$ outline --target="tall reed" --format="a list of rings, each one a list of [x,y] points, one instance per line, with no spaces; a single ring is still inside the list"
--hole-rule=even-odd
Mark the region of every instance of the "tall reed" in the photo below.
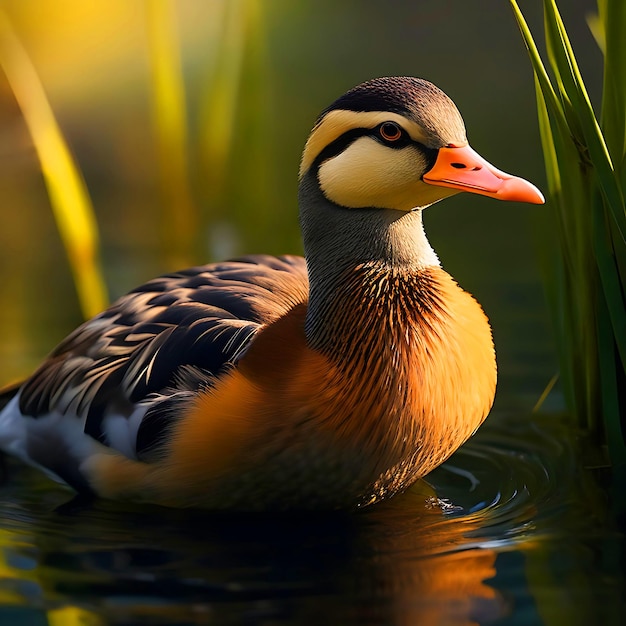
[[[38,156],[54,215],[69,262],[82,312],[85,317],[91,317],[105,308],[108,298],[99,258],[98,230],[90,198],[84,181],[60,129],[33,64],[4,12],[0,8],[0,63],[22,112]]]
[[[198,255],[193,253],[198,245],[198,218],[190,183],[190,171],[188,157],[188,120],[185,88],[180,46],[177,34],[177,16],[174,4],[169,0],[148,0],[145,4],[147,29],[152,77],[151,85],[152,89],[153,127],[156,142],[162,200],[161,225],[165,265],[170,268],[184,267],[197,262]]]
[[[542,234],[542,247],[547,276],[546,285],[559,352],[562,385],[571,411],[596,445],[592,447],[604,457],[596,461],[611,464],[615,487],[626,488],[626,208],[624,200],[626,185],[626,40],[626,3],[621,0],[599,0],[599,15],[595,26],[604,51],[604,74],[601,116],[596,117],[555,0],[544,0],[544,23],[547,55],[547,68],[543,61],[527,24],[515,0],[510,0],[535,73],[538,117],[549,191],[549,215]]]

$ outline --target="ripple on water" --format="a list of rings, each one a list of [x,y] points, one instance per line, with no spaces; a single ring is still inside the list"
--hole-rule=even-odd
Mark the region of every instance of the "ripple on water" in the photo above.
[[[563,429],[543,428],[536,423],[505,422],[496,428],[487,428],[459,451],[453,458],[435,471],[428,478],[445,505],[443,510],[446,516],[479,522],[480,530],[474,534],[492,535],[499,545],[527,538],[528,533],[539,530],[538,522],[556,515],[568,490],[575,486],[570,484],[579,472],[572,437],[563,438]]]
[[[526,572],[533,556],[571,539],[568,528],[576,527],[588,534],[588,503],[581,501],[580,471],[571,441],[558,429],[541,427],[528,421],[494,420],[445,464],[406,494],[353,515],[234,515],[187,512],[104,502],[67,504],[68,492],[47,482],[36,473],[11,463],[11,478],[0,491],[0,554],[4,556],[0,570],[0,623],[8,607],[18,607],[37,615],[70,607],[113,623],[199,623],[210,618],[212,623],[289,624],[336,624],[487,623],[507,615],[527,620],[534,607]],[[524,559],[505,561],[499,557],[506,553],[520,553]]]

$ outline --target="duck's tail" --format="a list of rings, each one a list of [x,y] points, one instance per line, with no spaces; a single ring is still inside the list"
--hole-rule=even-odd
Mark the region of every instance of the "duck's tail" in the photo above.
[[[23,382],[18,382],[16,383],[12,383],[1,388],[0,389],[0,414],[3,410],[17,394]],[[2,483],[6,480],[7,474],[5,455],[4,450],[0,449],[0,483]]]
[[[23,383],[22,381],[19,381],[0,387],[0,411],[10,402],[12,398],[16,395]]]

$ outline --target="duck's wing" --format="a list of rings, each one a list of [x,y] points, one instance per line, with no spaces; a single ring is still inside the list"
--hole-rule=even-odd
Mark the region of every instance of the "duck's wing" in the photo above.
[[[199,389],[207,387],[228,368],[234,366],[260,327],[278,318],[308,298],[308,282],[305,263],[301,257],[253,255],[231,261],[196,267],[152,280],[122,297],[103,313],[80,326],[57,347],[21,389],[18,399],[20,415],[33,418],[62,417],[80,421],[83,432],[100,442],[133,458],[152,451],[168,421],[172,419],[178,402],[185,401]]]
[[[23,382],[14,382],[3,386],[0,390],[0,413],[9,403],[19,392]]]

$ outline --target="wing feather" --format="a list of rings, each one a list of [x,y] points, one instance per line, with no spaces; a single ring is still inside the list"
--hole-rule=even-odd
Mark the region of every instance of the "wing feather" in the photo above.
[[[50,355],[22,388],[19,399],[21,414],[35,418],[57,413],[82,421],[84,432],[103,443],[111,445],[106,428],[106,416],[137,416],[136,405],[145,405],[146,411],[137,429],[138,436],[137,454],[149,458],[184,404],[203,386],[208,386],[229,367],[234,366],[260,327],[275,320],[308,297],[308,282],[305,263],[301,257],[253,255],[231,261],[192,268],[152,280],[120,298],[101,314],[76,329]]]

